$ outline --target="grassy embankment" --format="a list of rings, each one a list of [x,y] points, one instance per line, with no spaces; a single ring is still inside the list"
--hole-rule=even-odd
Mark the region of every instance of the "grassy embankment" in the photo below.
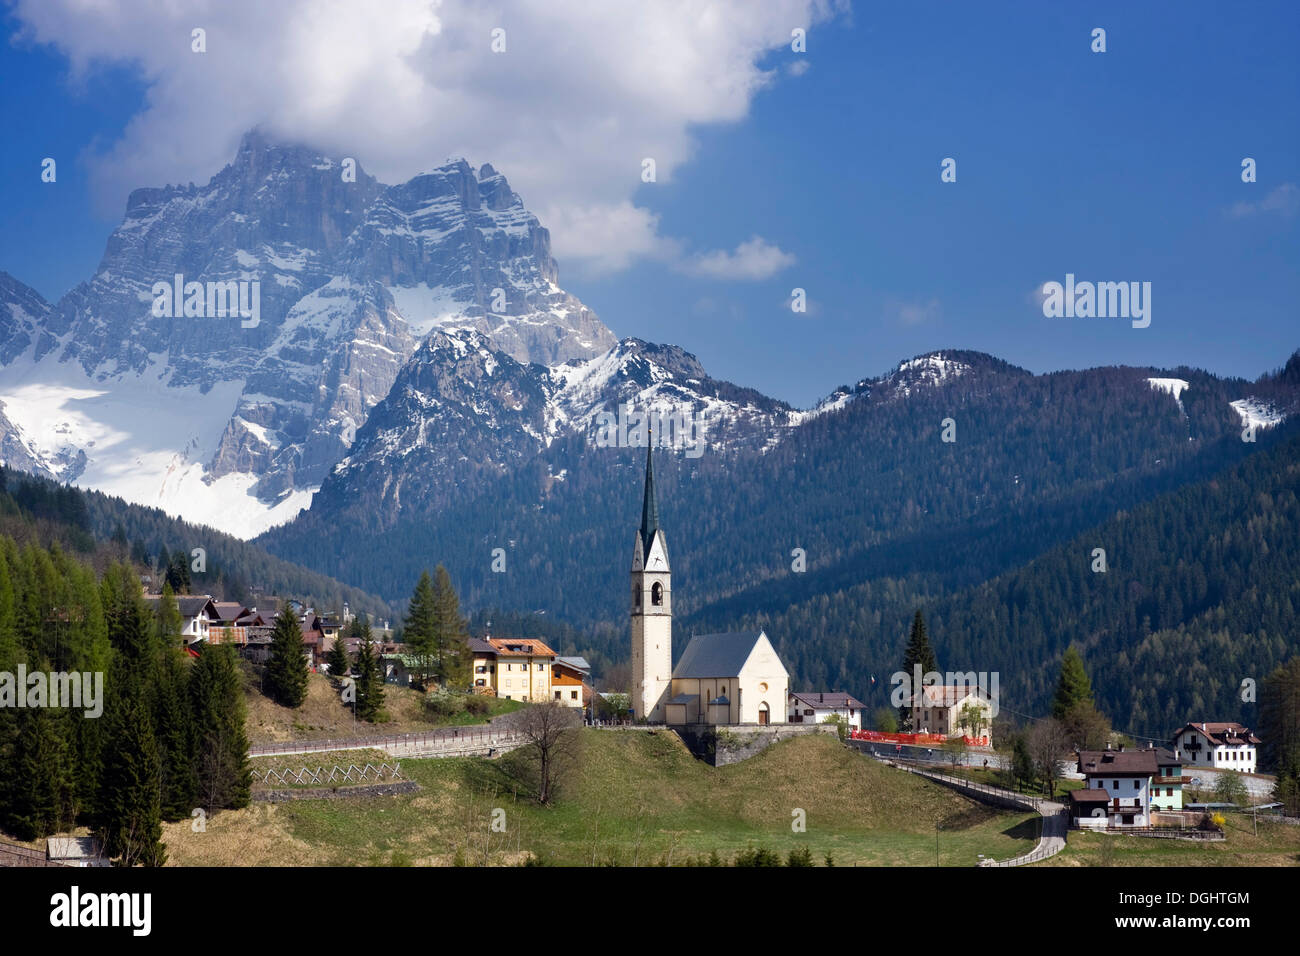
[[[694,759],[673,734],[583,730],[578,753],[551,807],[541,807],[530,797],[528,757],[520,751],[495,760],[472,758],[402,760],[403,775],[422,784],[421,793],[369,799],[309,800],[215,814],[203,834],[192,833],[187,822],[164,826],[170,862],[177,865],[380,865],[517,864],[534,855],[545,863],[576,865],[681,863],[716,852],[726,861],[748,847],[765,847],[784,856],[792,849],[808,846],[819,866],[829,852],[837,865],[934,865],[937,833],[940,864],[971,867],[981,853],[1003,859],[1033,848],[1040,825],[1036,815],[998,811],[971,801],[946,788],[868,761],[826,737],[800,737],[779,743],[758,756],[730,767],[714,768]],[[792,831],[795,809],[806,813],[806,833]],[[504,811],[504,833],[491,830],[494,808]]]

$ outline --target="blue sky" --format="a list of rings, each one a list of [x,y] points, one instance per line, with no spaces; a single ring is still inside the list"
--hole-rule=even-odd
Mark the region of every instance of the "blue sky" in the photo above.
[[[709,372],[805,407],[840,384],[880,372],[917,353],[944,348],[981,349],[1035,371],[1109,364],[1192,366],[1251,378],[1282,363],[1300,344],[1300,57],[1300,3],[1037,4],[857,4],[810,29],[806,56],[771,50],[756,61],[780,76],[751,98],[741,116],[684,125],[691,144],[660,182],[627,187],[632,203],[657,217],[658,231],[691,252],[734,248],[754,235],[781,248],[794,263],[755,280],[705,276],[655,255],[630,256],[626,268],[602,270],[560,258],[561,280],[617,333],[678,344],[698,355]],[[0,266],[53,300],[93,273],[123,201],[95,172],[110,156],[127,182],[134,168],[110,151],[157,96],[157,76],[125,60],[102,62],[73,76],[66,50],[33,41],[10,42],[20,17],[9,10],[0,57],[0,114],[8,134],[0,143]],[[1033,290],[1068,273],[1093,281],[1146,281],[1152,283],[1152,325],[1136,330],[1124,319],[1045,319]],[[38,165],[44,156],[59,157],[58,183],[41,184]],[[538,182],[523,200],[541,214],[546,177],[523,170]],[[519,187],[509,163],[493,157],[490,141],[470,161],[492,162]],[[813,307],[803,316],[788,308],[792,288],[805,288]],[[222,163],[204,158],[183,178],[205,181]],[[1258,182],[1241,182],[1242,157],[1257,160]],[[940,182],[940,161],[957,160],[957,182]],[[1105,54],[1090,51],[1092,28],[1107,30]],[[463,146],[451,141],[426,166]],[[801,76],[788,69],[799,58],[808,62]],[[161,185],[153,172],[133,185]]]

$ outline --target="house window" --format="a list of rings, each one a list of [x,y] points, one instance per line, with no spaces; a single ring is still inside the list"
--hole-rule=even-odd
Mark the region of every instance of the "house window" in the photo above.
[[[554,696],[557,701],[561,700],[561,691],[556,690]]]
[[[544,663],[540,663],[536,666],[539,671],[543,671],[545,669],[545,665]]]
[[[655,582],[652,587],[651,592],[652,604],[655,606],[662,606],[663,602],[663,588],[661,582]]]
[[[570,692],[570,700],[578,700],[578,692],[575,690]]]
[[[1119,787],[1119,781],[1117,780],[1113,780],[1112,785],[1112,789],[1118,789]]]

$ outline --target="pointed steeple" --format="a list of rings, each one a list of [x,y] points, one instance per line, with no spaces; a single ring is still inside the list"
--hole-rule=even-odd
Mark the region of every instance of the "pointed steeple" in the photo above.
[[[659,521],[652,461],[653,444],[648,444],[646,465],[643,510],[640,529],[640,533],[644,549],[648,555],[651,542],[655,534],[659,529]]]

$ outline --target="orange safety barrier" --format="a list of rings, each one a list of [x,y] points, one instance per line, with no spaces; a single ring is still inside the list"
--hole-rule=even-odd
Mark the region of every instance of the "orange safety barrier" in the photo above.
[[[926,746],[941,745],[947,742],[948,738],[941,734],[888,733],[871,730],[855,730],[850,733],[850,738],[875,742]],[[962,739],[969,746],[988,746],[988,736],[971,737],[963,735]]]

